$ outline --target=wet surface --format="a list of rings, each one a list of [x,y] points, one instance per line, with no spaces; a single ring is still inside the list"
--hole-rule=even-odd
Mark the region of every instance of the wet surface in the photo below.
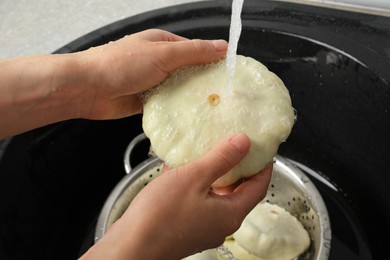
[[[337,185],[329,181],[326,176],[314,171],[306,166],[301,164],[298,162],[293,162],[296,166],[302,170],[305,174],[309,176],[319,191],[327,207],[331,221],[331,225],[332,235],[330,247],[330,259],[373,259],[372,250],[369,245],[368,239],[356,213],[350,205],[348,201],[348,194],[343,193],[342,189],[337,187]]]
[[[247,0],[243,9],[243,29],[238,49],[238,53],[256,58],[281,77],[290,91],[293,103],[298,115],[298,119],[288,140],[280,148],[280,154],[302,164],[320,175],[312,178],[327,204],[332,228],[331,259],[387,259],[387,244],[378,237],[377,233],[390,233],[390,183],[389,168],[390,126],[389,118],[390,102],[390,56],[390,19],[308,7],[304,8],[292,4],[251,1]],[[0,162],[0,258],[9,259],[61,259],[75,258],[82,248],[88,248],[87,238],[93,228],[94,222],[108,194],[125,173],[123,167],[123,154],[128,143],[142,131],[140,115],[122,120],[97,122],[77,120],[56,124],[29,132],[8,140],[8,146],[1,147]],[[191,38],[227,38],[230,14],[229,5],[222,1],[188,5],[178,9],[167,9],[127,19],[103,28],[61,48],[57,53],[64,53],[83,49],[118,38],[126,34],[152,27],[167,29]]]

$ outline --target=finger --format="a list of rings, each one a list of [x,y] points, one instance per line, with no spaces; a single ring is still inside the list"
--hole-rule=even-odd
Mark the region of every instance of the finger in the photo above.
[[[227,195],[232,193],[237,187],[239,185],[237,181],[236,183],[228,186],[222,187],[213,187],[211,188],[211,192],[218,195]],[[240,179],[239,182],[241,181]]]
[[[249,178],[244,180],[229,196],[236,197],[237,207],[241,207],[242,210],[237,212],[243,212],[244,216],[248,214],[266,195],[271,178],[272,175],[273,165],[269,164],[259,173]]]
[[[167,172],[171,170],[166,164],[163,164],[163,166],[162,173],[163,173]]]
[[[209,189],[213,183],[220,177],[225,174],[238,164],[245,156],[249,152],[250,144],[250,140],[245,134],[239,133],[221,142],[215,147],[200,159],[196,160],[191,163],[180,168],[188,174],[194,174],[198,176],[190,176],[199,180],[203,188]]]
[[[149,29],[136,34],[137,36],[142,38],[142,39],[151,41],[155,42],[160,41],[166,41],[171,42],[188,40],[188,38],[183,37],[167,31],[159,29]]]
[[[160,53],[161,55],[160,59],[159,59],[164,67],[162,69],[167,72],[169,72],[180,67],[188,65],[192,65],[212,62],[225,56],[227,48],[227,42],[224,40],[189,40],[187,41],[182,41],[172,42],[163,46],[166,49]]]

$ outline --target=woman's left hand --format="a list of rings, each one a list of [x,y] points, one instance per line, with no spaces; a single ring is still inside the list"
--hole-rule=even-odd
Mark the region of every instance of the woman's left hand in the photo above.
[[[90,86],[86,90],[90,98],[90,102],[86,103],[81,117],[92,119],[110,119],[128,116],[142,111],[142,104],[137,94],[149,89],[159,84],[168,76],[171,71],[183,66],[212,62],[225,56],[227,45],[225,40],[190,40],[162,30],[152,29],[127,36],[119,40],[78,53],[80,57],[92,67],[89,71]]]

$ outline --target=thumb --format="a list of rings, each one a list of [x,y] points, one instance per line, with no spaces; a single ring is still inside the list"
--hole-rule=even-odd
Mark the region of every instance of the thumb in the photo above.
[[[250,144],[250,139],[244,134],[238,133],[221,142],[205,155],[199,159],[192,162],[182,167],[188,167],[192,169],[182,169],[186,172],[190,174],[196,174],[195,178],[200,181],[202,186],[208,188],[220,177],[225,174],[238,164],[245,156],[249,152]]]

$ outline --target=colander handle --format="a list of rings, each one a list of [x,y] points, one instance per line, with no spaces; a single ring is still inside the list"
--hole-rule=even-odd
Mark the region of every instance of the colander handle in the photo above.
[[[126,173],[127,174],[129,174],[132,170],[133,166],[131,164],[130,159],[134,150],[134,149],[138,144],[147,139],[147,136],[143,133],[141,133],[132,140],[129,144],[125,152],[124,157],[124,165]]]

